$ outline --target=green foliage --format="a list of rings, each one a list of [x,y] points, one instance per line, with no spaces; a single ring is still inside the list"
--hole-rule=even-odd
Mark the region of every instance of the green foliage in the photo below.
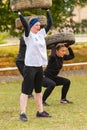
[[[0,30],[1,32],[6,31],[10,31],[10,34],[13,35],[17,35],[19,34],[20,36],[21,31],[18,31],[15,27],[15,19],[19,16],[13,12],[12,11],[10,7],[10,0],[7,0],[6,3],[1,2],[4,0],[0,0]],[[52,15],[54,24],[54,27],[58,26],[59,24],[64,22],[65,21],[67,17],[69,17],[73,9],[73,8],[78,2],[77,0],[52,0],[53,4],[51,8],[50,7]],[[22,11],[22,12],[24,15],[39,14],[45,14],[45,11],[43,11],[39,9],[40,10],[35,10],[31,11],[33,10]],[[79,0],[79,3],[80,5],[84,6],[87,1],[85,0]]]
[[[15,21],[15,17],[16,18],[15,14],[11,11],[10,6],[10,2],[11,1],[7,0],[6,3],[3,3],[2,0],[0,2],[1,2],[0,5],[0,30],[1,32],[5,31],[9,31],[9,29],[11,34],[15,34],[14,28],[15,30],[15,23],[14,25]],[[13,29],[14,33],[11,33]]]
[[[51,10],[54,22],[54,26],[58,26],[61,22],[64,22],[67,17],[71,15],[70,14],[73,8],[73,4],[71,4],[71,1],[57,0],[53,0],[53,4]],[[55,21],[55,19],[56,19],[56,20]]]
[[[77,0],[53,0],[53,4],[51,8],[51,10],[54,22],[54,26],[56,27],[57,26],[61,23],[65,22],[67,17],[69,17],[71,14],[73,10],[75,5],[78,4],[84,6],[85,4],[86,2],[87,4],[87,1],[85,0],[79,0],[79,4]]]
[[[87,27],[87,20],[83,19],[85,20],[82,20],[82,23],[84,27]]]
[[[71,25],[72,29],[73,27],[74,33],[78,34],[76,33],[83,33],[87,32],[87,20],[85,19],[80,22],[82,23],[76,23]]]

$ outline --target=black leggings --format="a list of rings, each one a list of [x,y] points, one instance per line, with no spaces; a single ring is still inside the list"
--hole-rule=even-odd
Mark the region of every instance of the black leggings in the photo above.
[[[32,92],[34,87],[36,93],[40,93],[42,91],[42,87],[43,73],[42,67],[31,67],[25,66],[24,69],[24,79],[22,83],[22,93],[29,95],[28,94],[30,95]]]
[[[47,88],[44,93],[43,96],[43,102],[46,101],[46,100],[48,97],[52,92],[55,87],[56,86],[63,85],[61,93],[61,99],[65,99],[70,86],[70,80],[69,79],[57,76],[55,78],[51,78],[43,77],[43,86]]]
[[[70,82],[71,83],[69,79],[62,77],[57,76],[57,77],[54,78],[54,80],[56,84],[56,86],[61,85],[63,85],[61,93],[61,99],[65,99],[70,86]]]
[[[45,99],[46,100],[53,90],[55,88],[56,84],[54,81],[44,76],[43,77],[43,87],[47,88],[44,92],[42,99],[44,103]]]

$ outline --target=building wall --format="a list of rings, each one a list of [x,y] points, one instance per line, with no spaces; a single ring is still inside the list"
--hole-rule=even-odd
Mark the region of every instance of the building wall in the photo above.
[[[86,19],[87,21],[87,4],[85,7],[77,6],[74,8],[73,14],[75,14],[75,16],[73,16],[73,21],[78,22],[76,23],[80,23],[82,20]]]

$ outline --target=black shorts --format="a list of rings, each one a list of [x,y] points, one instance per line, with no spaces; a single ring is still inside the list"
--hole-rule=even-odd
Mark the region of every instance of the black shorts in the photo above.
[[[27,94],[31,94],[33,90],[34,88],[36,93],[40,93],[42,90],[42,85],[43,75],[43,71],[42,67],[33,67],[25,66],[24,69],[24,79],[22,83],[22,93]]]

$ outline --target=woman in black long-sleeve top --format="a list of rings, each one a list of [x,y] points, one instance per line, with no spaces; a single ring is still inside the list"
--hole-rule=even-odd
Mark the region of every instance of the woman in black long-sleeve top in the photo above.
[[[70,101],[66,99],[66,96],[70,86],[70,80],[66,78],[58,76],[59,73],[63,65],[63,61],[65,60],[69,60],[74,58],[74,54],[71,48],[69,46],[68,48],[69,54],[66,54],[66,45],[68,44],[58,44],[56,47],[55,54],[53,51],[55,50],[52,50],[51,56],[50,56],[47,68],[45,69],[43,79],[43,86],[47,88],[45,91],[43,95],[43,105],[45,106],[49,105],[46,102],[46,100],[51,93],[55,87],[55,86],[62,85],[63,85],[61,95],[61,100],[60,102],[65,104],[70,103],[71,103]]]

